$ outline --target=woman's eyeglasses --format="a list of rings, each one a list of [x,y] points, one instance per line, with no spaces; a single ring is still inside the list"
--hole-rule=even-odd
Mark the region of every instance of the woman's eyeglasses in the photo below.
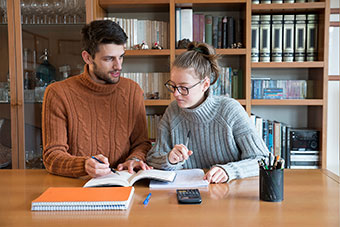
[[[177,90],[181,95],[186,96],[189,94],[189,89],[190,89],[196,86],[204,81],[204,80],[205,79],[201,80],[195,84],[189,87],[182,86],[178,86],[174,85],[172,81],[170,80],[169,80],[164,84],[171,93],[174,93],[176,89],[177,89]]]

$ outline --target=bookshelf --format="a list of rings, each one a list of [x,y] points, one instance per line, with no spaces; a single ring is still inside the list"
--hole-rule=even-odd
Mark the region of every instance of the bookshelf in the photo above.
[[[249,115],[258,108],[261,108],[270,114],[271,108],[290,108],[299,113],[302,108],[303,115],[297,117],[304,119],[305,127],[319,129],[321,134],[320,145],[321,149],[320,153],[321,157],[320,168],[326,168],[327,98],[328,66],[328,52],[329,0],[322,0],[318,2],[293,3],[273,4],[252,4],[251,0],[147,0],[143,1],[133,0],[122,1],[102,0],[94,1],[92,20],[101,18],[108,15],[117,15],[128,18],[156,18],[161,14],[169,23],[169,49],[161,50],[126,50],[126,58],[147,59],[148,64],[153,65],[158,57],[164,61],[156,63],[163,65],[163,69],[170,71],[170,65],[177,55],[181,54],[184,50],[180,49],[176,49],[176,14],[175,9],[179,7],[188,7],[192,8],[194,13],[212,14],[213,15],[231,14],[237,18],[241,18],[244,22],[243,47],[239,49],[217,49],[217,53],[222,57],[220,63],[224,66],[229,64],[233,67],[242,69],[243,73],[243,98],[238,100],[245,109]],[[318,34],[318,53],[317,60],[313,62],[251,62],[251,14],[287,14],[290,13],[294,14],[301,13],[315,13],[319,15]],[[311,99],[289,100],[264,100],[262,99],[252,100],[251,95],[251,76],[253,72],[261,73],[269,70],[272,71],[285,72],[288,70],[296,70],[295,74],[288,77],[290,78],[303,73],[304,78],[314,81],[313,89],[315,93]],[[174,98],[167,100],[145,100],[145,104],[147,108],[156,108],[160,106],[166,107]],[[125,61],[124,68],[129,68],[128,61]],[[296,107],[298,111],[294,110]]]
[[[327,95],[328,91],[327,87],[328,73],[328,43],[329,13],[329,0],[322,0],[317,2],[293,3],[271,4],[252,4],[252,14],[262,15],[263,14],[269,14],[273,15],[278,14],[306,14],[311,13],[319,15],[318,26],[318,44],[316,60],[311,62],[306,61],[302,62],[251,62],[251,68],[252,74],[260,74],[269,71],[281,74],[280,79],[285,79],[285,76],[282,76],[282,71],[286,72],[290,70],[295,78],[300,79],[312,80],[313,82],[313,97],[309,99],[295,100],[266,100],[262,99],[252,100],[251,103],[253,110],[259,108],[273,110],[272,108],[286,108],[296,112],[303,111],[304,115],[298,117],[304,121],[304,127],[316,129],[320,131],[320,168],[326,168],[327,120]],[[292,79],[290,75],[286,75],[288,79]]]

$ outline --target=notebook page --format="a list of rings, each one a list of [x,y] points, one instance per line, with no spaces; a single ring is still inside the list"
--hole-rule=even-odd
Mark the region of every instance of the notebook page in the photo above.
[[[203,187],[207,187],[209,186],[209,182],[205,180],[203,180],[204,175],[204,171],[201,169],[185,169],[183,170],[178,170],[174,172],[176,172],[176,176],[173,182],[163,182],[152,180],[150,182],[149,187],[152,189],[164,189],[183,188],[192,188]]]

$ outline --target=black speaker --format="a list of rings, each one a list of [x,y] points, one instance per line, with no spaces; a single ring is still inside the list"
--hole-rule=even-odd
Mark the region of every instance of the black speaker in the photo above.
[[[297,151],[319,151],[319,131],[310,129],[291,129],[290,138],[290,150]]]

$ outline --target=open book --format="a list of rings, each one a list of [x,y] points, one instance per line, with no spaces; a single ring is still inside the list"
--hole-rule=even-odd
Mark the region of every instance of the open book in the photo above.
[[[152,189],[165,189],[184,188],[192,188],[203,187],[207,187],[209,186],[209,182],[205,180],[203,180],[204,176],[205,175],[203,170],[201,169],[182,169],[184,170],[179,170],[175,171],[176,173],[176,177],[174,181],[172,182],[162,182],[154,180],[150,181],[149,187]]]
[[[159,170],[151,169],[153,170],[140,170],[136,173],[131,174],[127,170],[123,171],[116,171],[120,174],[119,175],[115,173],[111,173],[105,176],[94,178],[93,178],[87,182],[84,186],[85,187],[92,187],[115,186],[125,186],[123,187],[131,186],[137,181],[143,179],[154,179],[160,181],[172,182],[177,174],[173,171],[169,171]]]

